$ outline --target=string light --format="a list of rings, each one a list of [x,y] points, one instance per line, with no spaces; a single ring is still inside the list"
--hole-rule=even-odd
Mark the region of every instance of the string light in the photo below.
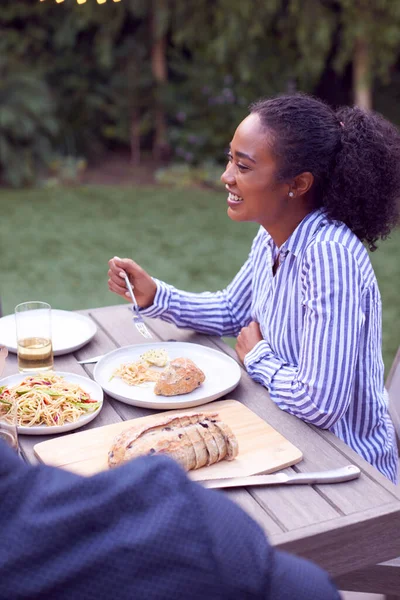
[[[82,4],[86,3],[87,0],[76,0],[78,4]],[[98,5],[99,4],[103,4],[106,3],[107,0],[97,0]],[[64,0],[56,0],[56,3],[60,3],[64,2]],[[115,3],[122,1],[120,0],[113,0]],[[46,0],[40,0],[40,2],[44,2]]]

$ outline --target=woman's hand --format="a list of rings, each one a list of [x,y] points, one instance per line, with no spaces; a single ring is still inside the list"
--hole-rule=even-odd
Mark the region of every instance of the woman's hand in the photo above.
[[[261,332],[260,327],[258,323],[253,321],[247,326],[242,328],[237,338],[237,343],[235,347],[238,356],[242,363],[244,363],[244,359],[247,353],[251,351],[257,343],[263,339]]]
[[[123,297],[127,300],[131,298],[125,284],[123,272],[127,274],[131,284],[134,289],[134,293],[138,304],[141,308],[145,308],[149,306],[153,303],[157,288],[156,284],[149,274],[145,271],[136,263],[132,260],[127,258],[122,259],[115,257],[109,260],[108,282],[108,286],[111,291]]]

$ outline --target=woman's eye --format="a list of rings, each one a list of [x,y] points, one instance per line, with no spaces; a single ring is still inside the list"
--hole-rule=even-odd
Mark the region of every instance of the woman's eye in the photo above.
[[[249,170],[249,167],[240,163],[236,163],[236,165],[239,171],[242,172]],[[230,163],[234,161],[233,156],[231,153],[227,152],[226,154],[226,158],[228,161]]]

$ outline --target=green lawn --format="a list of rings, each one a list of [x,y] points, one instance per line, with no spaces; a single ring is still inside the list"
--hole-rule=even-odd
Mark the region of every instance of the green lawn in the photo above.
[[[57,188],[20,191],[0,190],[0,208],[1,212],[0,239],[1,258],[0,273],[0,291],[4,314],[11,313],[17,303],[30,299],[47,300],[54,308],[71,309],[97,307],[123,302],[107,290],[107,260],[115,255],[132,257],[153,275],[185,289],[194,291],[215,290],[227,284],[245,260],[257,225],[233,223],[226,215],[225,193],[188,189],[179,190],[155,187],[84,187],[64,189]],[[371,257],[379,282],[383,299],[384,355],[386,367],[390,365],[400,341],[400,231],[398,231]]]

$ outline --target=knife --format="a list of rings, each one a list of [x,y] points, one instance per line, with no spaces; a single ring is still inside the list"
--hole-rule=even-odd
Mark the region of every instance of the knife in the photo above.
[[[273,474],[261,475],[254,475],[242,477],[224,478],[209,480],[199,481],[205,488],[222,488],[252,486],[278,485],[311,484],[338,483],[357,479],[361,473],[360,469],[354,465],[347,465],[347,466],[332,470],[327,471],[304,473],[297,473],[289,474],[281,472]]]
[[[82,360],[76,362],[79,364],[86,364],[95,363],[99,361],[105,355],[101,355],[97,356],[89,358]]]

